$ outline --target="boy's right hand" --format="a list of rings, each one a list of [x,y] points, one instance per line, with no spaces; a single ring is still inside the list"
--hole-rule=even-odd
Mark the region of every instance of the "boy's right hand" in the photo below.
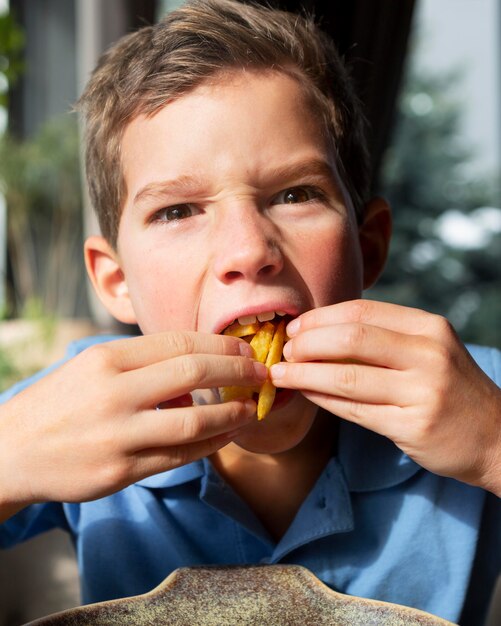
[[[191,332],[170,332],[161,334],[118,340],[92,346],[0,407],[0,509],[11,513],[31,503],[45,501],[79,502],[103,497],[143,478],[184,464],[212,453],[232,440],[240,428],[248,424],[255,416],[256,404],[251,400],[237,400],[223,404],[191,406],[189,395],[192,390],[246,383],[253,385],[264,382],[267,372],[266,367],[250,358],[251,350],[245,341],[229,337]]]

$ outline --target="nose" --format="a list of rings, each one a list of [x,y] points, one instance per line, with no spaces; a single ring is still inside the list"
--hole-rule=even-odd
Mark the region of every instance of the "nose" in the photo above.
[[[218,279],[226,284],[242,279],[253,280],[261,280],[275,276],[282,270],[284,261],[278,239],[279,234],[275,225],[255,207],[239,208],[234,207],[233,211],[229,209],[220,219],[214,241],[215,250],[214,263],[214,270]]]

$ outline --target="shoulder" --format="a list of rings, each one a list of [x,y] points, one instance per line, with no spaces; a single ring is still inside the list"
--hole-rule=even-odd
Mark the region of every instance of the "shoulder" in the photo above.
[[[482,370],[495,382],[499,385],[501,385],[501,350],[495,348],[468,344],[466,347],[473,358]]]
[[[89,347],[93,345],[123,338],[123,335],[113,335],[108,334],[91,336],[70,343],[67,347],[65,355],[63,358],[46,368],[38,372],[32,376],[17,383],[7,390],[0,394],[0,404],[5,402],[42,378],[59,367],[63,364]]]

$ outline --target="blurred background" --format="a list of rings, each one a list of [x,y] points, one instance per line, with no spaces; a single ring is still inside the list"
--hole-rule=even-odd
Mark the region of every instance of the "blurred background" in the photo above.
[[[427,309],[448,316],[464,341],[501,346],[501,4],[496,0],[326,0],[286,1],[271,3],[294,11],[301,6],[316,14],[349,62],[369,119],[374,191],[389,198],[394,210],[394,238],[388,263],[380,283],[365,296]],[[182,2],[174,0],[0,0],[0,390],[61,357],[69,340],[115,328],[89,292],[82,261],[82,238],[97,230],[82,182],[78,121],[71,110],[101,52],[124,33],[156,20]],[[55,532],[13,550],[0,555],[0,626],[14,625],[78,603],[77,571],[69,542]]]

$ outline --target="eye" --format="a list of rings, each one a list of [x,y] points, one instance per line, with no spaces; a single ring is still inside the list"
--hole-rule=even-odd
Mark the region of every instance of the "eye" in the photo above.
[[[153,216],[152,221],[162,222],[173,221],[179,221],[191,217],[199,212],[195,207],[189,204],[179,204],[163,208],[155,213]]]
[[[293,204],[304,203],[316,198],[322,197],[321,191],[311,187],[303,186],[299,186],[286,189],[282,191],[273,198],[272,204]]]

